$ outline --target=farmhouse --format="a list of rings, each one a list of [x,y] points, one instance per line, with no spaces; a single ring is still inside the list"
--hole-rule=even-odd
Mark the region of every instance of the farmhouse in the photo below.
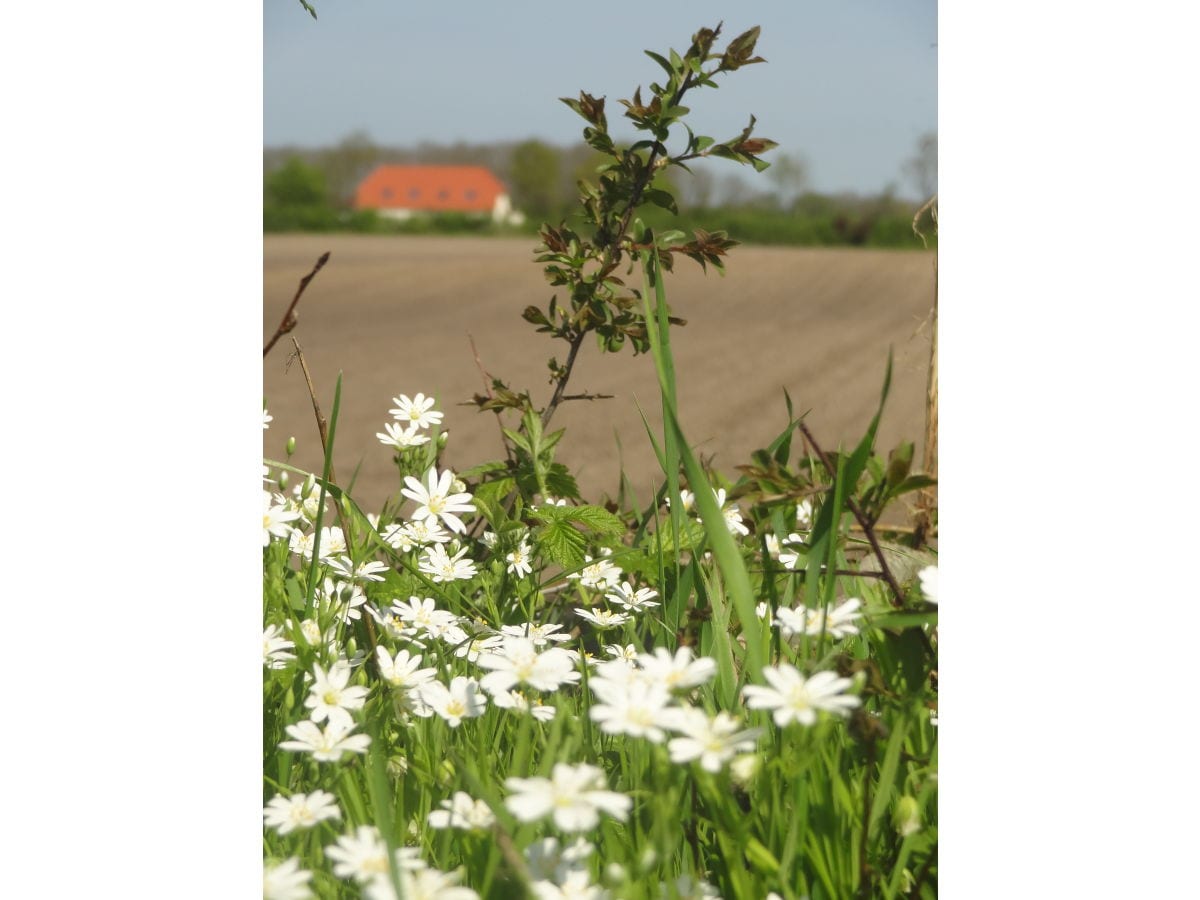
[[[355,209],[373,209],[383,216],[400,220],[410,219],[413,215],[446,212],[457,212],[491,217],[494,221],[519,223],[524,217],[514,210],[504,184],[488,169],[476,166],[382,165],[372,171],[359,185],[355,194]]]

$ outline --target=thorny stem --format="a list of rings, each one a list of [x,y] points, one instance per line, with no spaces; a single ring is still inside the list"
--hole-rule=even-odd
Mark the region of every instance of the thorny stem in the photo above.
[[[866,536],[881,567],[881,575],[888,583],[894,595],[893,605],[899,608],[903,606],[904,593],[891,571],[870,521],[853,498],[846,496],[846,504],[851,510]],[[820,458],[827,471],[833,473],[836,469],[829,458],[820,447],[805,423],[800,421],[799,428]]]
[[[657,169],[657,161],[666,151],[661,142],[656,142],[644,167],[636,179],[617,231],[606,243],[603,264],[592,282],[601,286],[607,277],[620,263],[622,256],[621,242],[626,235],[634,213],[646,188],[651,182]],[[571,340],[569,352],[562,375],[558,380],[552,397],[542,414],[542,427],[546,427],[558,406],[565,397],[565,390],[586,332],[580,330]],[[678,105],[685,93],[695,85],[694,73],[689,71],[671,99],[670,106]],[[719,24],[714,34],[714,42],[721,29]]]
[[[546,427],[562,399],[580,348],[585,336],[585,332],[579,332],[574,337],[571,342],[568,356],[564,366],[563,374],[558,380],[552,397],[542,415],[542,427]]]
[[[311,281],[327,262],[331,255],[330,251],[325,251],[318,259],[311,272],[301,279],[297,290],[278,328],[264,348],[263,353],[264,358],[282,336],[290,332],[298,322],[294,312],[296,307],[303,293]]]

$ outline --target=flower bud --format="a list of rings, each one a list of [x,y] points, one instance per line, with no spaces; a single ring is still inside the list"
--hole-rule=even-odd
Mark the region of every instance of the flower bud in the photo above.
[[[437,775],[439,782],[443,785],[447,785],[452,782],[456,774],[456,769],[452,761],[448,759],[444,759],[440,764],[437,771]]]
[[[294,454],[296,449],[296,439],[294,436],[290,436],[285,445],[285,450],[288,457]]]
[[[286,491],[289,479],[287,471],[280,471],[277,481],[277,484],[280,491]]]
[[[440,447],[444,447],[447,443],[449,431],[443,431],[438,434],[437,441],[437,445]]]
[[[917,800],[910,795],[904,795],[897,802],[893,818],[896,829],[901,837],[907,837],[921,830],[920,811]]]
[[[392,757],[387,761],[386,768],[388,775],[394,779],[398,779],[408,772],[408,763],[407,758],[401,755],[397,755]]]
[[[657,853],[653,847],[646,847],[641,856],[639,862],[639,866],[642,873],[647,873],[657,865],[659,858]]]
[[[467,486],[465,482],[458,478],[453,481],[452,489],[454,493],[462,493],[467,492]]]
[[[617,863],[609,863],[604,870],[604,879],[607,884],[614,886],[621,885],[627,880],[628,874],[625,868],[621,865]]]
[[[736,785],[744,787],[755,777],[761,766],[761,758],[756,754],[751,753],[740,755],[731,761],[729,768],[732,779]]]

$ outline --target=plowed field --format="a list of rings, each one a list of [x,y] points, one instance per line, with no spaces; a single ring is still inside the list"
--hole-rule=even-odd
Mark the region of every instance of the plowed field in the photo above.
[[[553,293],[531,253],[536,239],[506,239],[267,235],[264,239],[264,340],[274,332],[299,282],[324,250],[333,254],[301,299],[296,331],[326,416],[330,413],[336,375],[344,373],[334,464],[343,483],[359,468],[353,495],[371,512],[400,487],[389,450],[376,439],[397,393],[437,396],[450,439],[442,460],[457,470],[503,455],[495,416],[460,404],[485,387],[470,341],[473,337],[481,367],[516,389],[528,388],[540,406],[549,398],[547,361],[552,354],[563,360],[566,346],[535,332],[519,315],[531,303],[544,308]],[[878,403],[889,346],[894,352],[893,386],[881,425],[879,448],[884,452],[903,438],[915,441],[920,460],[934,275],[932,255],[920,252],[744,247],[731,250],[725,278],[681,258],[665,282],[672,311],[689,323],[672,331],[682,427],[694,448],[732,478],[753,449],[765,446],[786,422],[785,387],[820,441],[830,449],[859,439]],[[604,355],[590,342],[581,351],[569,391],[614,394],[614,399],[563,403],[550,427],[567,429],[557,457],[574,471],[587,498],[615,494],[622,465],[643,499],[661,477],[637,405],[656,429],[662,428],[657,384],[650,356]],[[295,434],[299,447],[293,463],[320,471],[319,439],[300,366],[286,364],[293,347],[285,336],[264,361],[264,395],[274,420],[264,437],[264,455],[282,460],[286,438]]]

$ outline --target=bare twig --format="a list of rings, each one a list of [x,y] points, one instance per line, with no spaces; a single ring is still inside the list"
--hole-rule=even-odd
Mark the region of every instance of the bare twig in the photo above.
[[[563,395],[562,401],[573,400],[591,400],[613,399],[615,395],[599,393],[594,394],[588,393],[580,393],[582,394]]]
[[[472,335],[468,333],[468,337],[474,360],[481,376],[486,394],[489,399],[495,399],[491,386],[490,376],[484,368]],[[499,428],[502,445],[507,459],[511,462],[513,458],[509,442],[504,432],[504,427],[501,418],[501,410],[495,409],[495,419]]]
[[[904,593],[891,571],[870,521],[856,502],[847,495],[846,504],[851,510],[868,540],[876,557],[879,561],[883,578],[887,581],[894,595],[893,605],[898,608],[903,606]],[[801,420],[798,424],[805,438],[813,448],[828,472],[832,475],[836,470],[830,459],[819,446],[805,423]]]
[[[331,255],[330,251],[325,251],[318,259],[311,272],[301,279],[297,290],[278,328],[264,348],[263,353],[264,358],[282,336],[288,333],[294,328],[298,321],[295,315],[295,309],[302,295],[310,282],[327,262]]]

